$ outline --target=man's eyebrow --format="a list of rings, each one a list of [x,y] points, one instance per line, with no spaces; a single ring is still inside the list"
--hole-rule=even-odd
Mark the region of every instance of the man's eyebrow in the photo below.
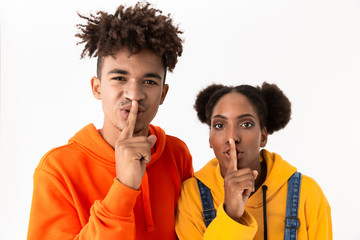
[[[110,71],[109,70],[108,74],[116,74],[129,75],[129,72],[128,72],[124,70],[118,69],[114,69]]]
[[[115,74],[130,75],[128,71],[120,69],[114,69],[110,71],[109,70],[108,74]],[[162,80],[162,78],[159,74],[155,73],[147,73],[143,75],[143,77],[148,78],[156,78],[160,80]]]
[[[148,73],[144,74],[144,77],[147,78],[156,78],[160,80],[162,80],[161,76],[159,74],[155,73]]]
[[[255,116],[251,114],[244,114],[240,115],[236,118],[239,119],[247,117],[251,117],[255,119]],[[216,118],[227,119],[227,117],[223,115],[218,114],[218,115],[213,116],[212,118]]]

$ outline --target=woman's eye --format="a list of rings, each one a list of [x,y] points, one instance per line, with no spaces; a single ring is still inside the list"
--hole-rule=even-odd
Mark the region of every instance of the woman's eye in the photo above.
[[[220,129],[224,127],[224,125],[219,123],[217,123],[212,126],[216,129]]]
[[[249,128],[253,126],[254,124],[250,122],[246,122],[241,124],[242,127]]]

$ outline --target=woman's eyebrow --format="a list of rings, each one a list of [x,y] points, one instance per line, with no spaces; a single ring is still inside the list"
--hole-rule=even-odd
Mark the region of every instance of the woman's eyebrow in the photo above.
[[[216,115],[211,118],[217,118],[226,119],[228,118],[222,115]]]
[[[255,116],[251,114],[243,114],[237,117],[239,119],[247,117],[250,117],[255,119]]]
[[[255,116],[251,114],[244,114],[240,115],[236,118],[239,119],[247,117],[250,117],[255,119]],[[211,118],[216,118],[227,119],[227,117],[223,115],[219,114],[217,115],[215,115]]]

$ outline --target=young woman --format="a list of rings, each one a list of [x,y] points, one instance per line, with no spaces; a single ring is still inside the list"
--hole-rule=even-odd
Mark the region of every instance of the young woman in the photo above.
[[[330,208],[329,203],[317,183],[312,178],[300,174],[296,168],[284,160],[277,154],[263,149],[266,145],[268,135],[285,127],[290,120],[291,112],[291,105],[289,100],[277,86],[273,84],[264,83],[260,88],[247,85],[232,87],[220,85],[211,85],[200,92],[197,97],[195,107],[200,121],[209,125],[210,129],[209,143],[216,157],[208,162],[202,169],[195,173],[195,177],[187,180],[183,183],[177,209],[176,229],[179,240],[217,239],[332,239],[332,230]]]

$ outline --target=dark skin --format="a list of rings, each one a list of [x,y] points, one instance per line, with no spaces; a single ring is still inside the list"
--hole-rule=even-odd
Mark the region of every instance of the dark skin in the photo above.
[[[248,99],[243,95],[235,92],[231,92],[221,97],[214,107],[212,114],[211,121],[210,136],[209,141],[219,162],[221,174],[224,178],[224,188],[225,192],[224,209],[229,216],[236,221],[240,221],[245,209],[246,204],[251,194],[257,190],[263,183],[266,177],[266,164],[260,162],[260,156],[259,154],[260,148],[266,146],[267,136],[266,128],[261,128],[260,120],[255,109]]]
[[[95,98],[101,100],[104,113],[104,124],[100,133],[107,143],[114,148],[115,152],[116,168],[116,177],[120,182],[129,187],[137,190],[139,189],[145,172],[146,164],[151,161],[151,149],[157,140],[155,135],[148,136],[149,130],[149,125],[155,116],[159,107],[163,102],[168,90],[168,85],[164,84],[164,74],[165,70],[160,56],[149,50],[145,49],[139,53],[131,55],[127,49],[123,48],[114,53],[114,56],[108,56],[103,58],[102,75],[101,81],[97,78],[92,78],[92,88]]]

